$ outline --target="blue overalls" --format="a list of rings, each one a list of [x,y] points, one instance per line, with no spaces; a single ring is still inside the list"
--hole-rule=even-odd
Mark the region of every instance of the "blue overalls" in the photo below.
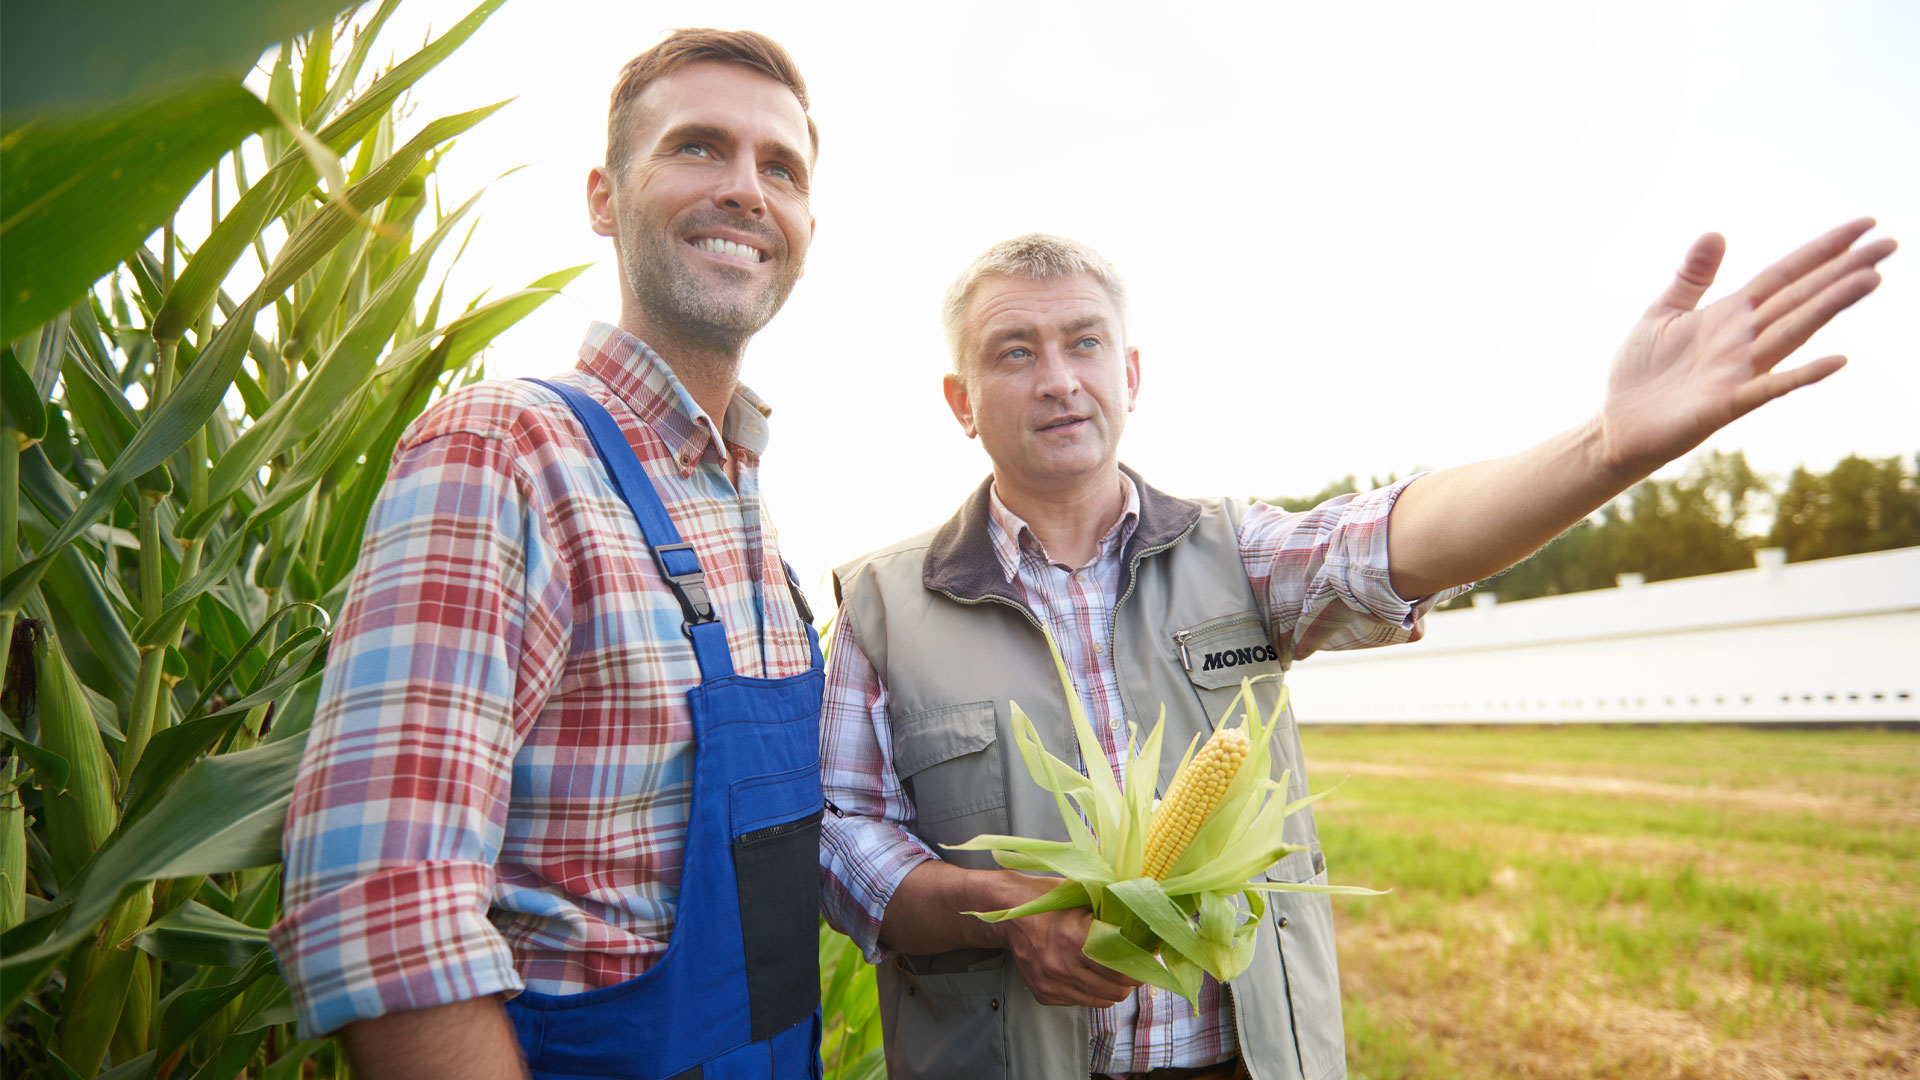
[[[698,557],[680,535],[616,421],[586,393],[565,385],[530,379],[558,393],[584,425],[621,496],[634,512],[657,565],[683,605],[688,633],[704,681],[689,692],[695,755],[683,872],[675,922],[665,954],[643,974],[616,985],[570,996],[523,992],[505,1005],[535,1080],[808,1080],[819,1077],[818,845],[823,797],[819,774],[818,723],[824,679],[817,635],[807,626],[814,660],[810,672],[782,679],[744,678],[734,673],[724,631],[709,602]]]

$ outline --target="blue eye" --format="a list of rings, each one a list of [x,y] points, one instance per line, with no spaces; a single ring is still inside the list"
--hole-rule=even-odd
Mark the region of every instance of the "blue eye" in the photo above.
[[[1008,360],[1022,360],[1027,358],[1032,355],[1029,350],[1023,347],[1017,347],[1008,351],[1004,356]]]
[[[680,148],[680,153],[695,156],[711,156],[711,151],[705,144],[695,143],[689,143]]]
[[[782,165],[773,165],[768,168],[768,172],[780,179],[791,182],[796,179],[794,172],[788,166]]]
[[[1097,349],[1100,344],[1099,339],[1089,336],[1080,340],[1077,347],[1084,349]]]

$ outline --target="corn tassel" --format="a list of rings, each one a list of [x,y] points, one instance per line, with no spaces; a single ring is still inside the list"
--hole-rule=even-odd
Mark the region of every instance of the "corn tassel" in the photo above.
[[[1235,727],[1217,730],[1193,759],[1179,772],[1153,816],[1148,832],[1143,863],[1143,874],[1162,881],[1215,809],[1248,754],[1249,740],[1243,728]]]

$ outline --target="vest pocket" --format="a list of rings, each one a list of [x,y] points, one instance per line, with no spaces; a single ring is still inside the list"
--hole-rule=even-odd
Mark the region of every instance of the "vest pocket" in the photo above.
[[[1280,653],[1268,639],[1263,622],[1256,612],[1248,611],[1173,630],[1171,637],[1178,659],[1197,688],[1213,691],[1225,690],[1236,694],[1243,678],[1268,674],[1279,675],[1282,670]]]
[[[998,747],[995,705],[991,700],[939,707],[895,719],[893,727],[894,764],[913,801],[917,823],[925,826],[1007,807],[1004,765]],[[949,842],[970,839],[973,832]],[[1004,826],[1005,812],[999,815]]]
[[[817,941],[818,857],[821,811],[816,809],[806,817],[744,833],[733,841],[733,857],[749,998],[751,1039],[761,1041],[809,1017],[820,1001]]]
[[[1006,1075],[1007,976],[1004,958],[984,970],[942,974],[922,974],[911,971],[908,958],[901,958],[891,976],[882,980],[883,992],[889,989],[890,1023],[883,1024],[889,1068],[897,1074],[963,1077],[1001,1077]]]

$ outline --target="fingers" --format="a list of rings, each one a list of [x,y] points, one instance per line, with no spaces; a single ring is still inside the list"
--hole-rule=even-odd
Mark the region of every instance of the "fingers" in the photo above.
[[[1765,403],[1801,387],[1820,381],[1846,365],[1845,356],[1828,356],[1786,371],[1777,371],[1759,376],[1742,385],[1735,395],[1735,415],[1743,415]]]
[[[1765,301],[1756,311],[1754,324],[1757,330],[1770,326],[1819,295],[1835,283],[1861,270],[1873,267],[1897,250],[1897,243],[1890,238],[1882,238],[1858,248],[1850,248],[1781,289]]]
[[[1726,247],[1725,238],[1717,233],[1708,233],[1694,242],[1676,275],[1675,279],[1649,309],[1649,313],[1663,313],[1670,310],[1692,310],[1714,282]]]
[[[1861,218],[1835,228],[1772,265],[1751,280],[1740,293],[1757,308],[1780,291],[1848,249],[1860,237],[1876,225],[1873,218]]]
[[[1770,369],[1803,344],[1833,317],[1873,291],[1882,280],[1877,271],[1871,268],[1858,269],[1831,283],[1807,300],[1781,316],[1761,331],[1755,342],[1753,359],[1760,370]]]

